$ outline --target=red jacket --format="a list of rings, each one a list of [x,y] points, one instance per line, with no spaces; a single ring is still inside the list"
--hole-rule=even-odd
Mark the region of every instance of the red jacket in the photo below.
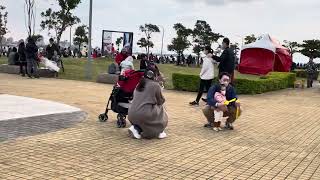
[[[120,53],[118,54],[117,54],[115,58],[115,61],[119,66],[121,62],[125,60],[128,56],[124,54]]]

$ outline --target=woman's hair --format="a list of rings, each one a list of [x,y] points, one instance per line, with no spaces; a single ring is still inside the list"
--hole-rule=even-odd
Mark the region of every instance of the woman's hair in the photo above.
[[[205,49],[206,50],[211,54],[213,54],[213,50],[210,46],[206,46]]]
[[[140,92],[144,91],[146,83],[146,79],[144,77],[142,78],[141,79],[137,87],[136,88],[137,91]]]
[[[15,52],[17,52],[17,48],[15,47],[13,47],[12,51]]]
[[[26,45],[25,44],[22,40],[22,42],[20,42],[18,48],[22,48]]]
[[[219,79],[222,79],[223,76],[229,76],[227,77],[231,78],[231,75],[230,74],[226,72],[223,72],[219,74]]]
[[[140,81],[137,87],[136,88],[137,91],[139,92],[143,92],[145,88],[147,79],[149,79],[154,80],[155,76],[155,72],[154,74],[153,70],[147,70],[144,75],[144,76]]]

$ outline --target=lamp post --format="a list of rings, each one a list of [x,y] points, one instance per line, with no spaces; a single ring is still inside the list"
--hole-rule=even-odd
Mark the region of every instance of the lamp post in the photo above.
[[[162,28],[162,39],[161,52],[161,57],[163,57],[163,51],[164,39],[164,35],[165,31],[163,26],[162,25],[158,25]]]
[[[86,77],[87,79],[91,79],[92,76],[91,71],[91,61],[92,61],[91,57],[92,47],[91,43],[92,35],[92,0],[90,0],[89,15],[89,26],[88,43],[88,57],[86,71]]]

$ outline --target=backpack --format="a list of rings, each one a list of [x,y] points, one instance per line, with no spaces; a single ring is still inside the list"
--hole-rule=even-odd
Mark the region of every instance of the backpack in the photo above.
[[[109,64],[108,70],[108,74],[116,74],[117,70],[117,68],[115,64],[113,62],[110,66]]]

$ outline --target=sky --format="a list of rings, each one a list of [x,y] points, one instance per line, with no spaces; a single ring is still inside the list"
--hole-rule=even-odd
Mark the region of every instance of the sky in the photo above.
[[[164,53],[168,52],[166,47],[176,35],[172,25],[179,22],[189,28],[193,28],[196,20],[204,20],[208,22],[214,31],[230,38],[231,42],[237,42],[242,45],[242,40],[246,35],[253,34],[259,35],[267,33],[280,41],[286,40],[302,42],[307,39],[320,39],[320,23],[318,23],[320,18],[320,0],[307,0],[303,1],[299,0],[93,0],[93,24],[92,39],[93,47],[101,47],[102,30],[109,30],[128,31],[134,33],[134,51],[142,52],[145,50],[140,48],[136,45],[136,41],[141,38],[143,34],[139,30],[139,26],[146,23],[151,23],[161,26],[165,33],[164,42]],[[26,35],[24,7],[24,0],[0,0],[0,4],[5,5],[9,13],[8,22],[8,27],[10,32],[6,37],[12,36],[15,40],[24,39]],[[57,9],[56,0],[36,0],[36,33],[43,34],[46,43],[49,37],[46,30],[41,31],[39,24],[41,20],[40,13],[50,7]],[[74,12],[81,20],[81,24],[88,24],[89,0],[83,0]],[[155,47],[151,50],[155,53],[161,52],[161,43],[162,33],[156,33],[152,37]],[[307,58],[297,53],[294,57],[294,61],[299,62],[306,62]],[[62,40],[69,40],[69,29],[62,35]],[[77,26],[76,24],[72,29],[72,35]],[[186,53],[191,53],[189,49]]]

